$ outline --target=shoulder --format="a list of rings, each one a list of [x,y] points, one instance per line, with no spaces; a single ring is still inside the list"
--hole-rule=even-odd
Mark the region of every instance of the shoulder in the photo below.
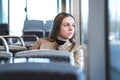
[[[74,51],[77,52],[81,52],[82,49],[83,51],[83,46],[79,44],[75,44],[74,47]]]
[[[76,53],[77,52],[80,53],[78,52],[83,53],[86,55],[87,53],[87,46],[86,45],[82,45],[76,44],[74,48]]]
[[[75,44],[74,46],[77,50],[77,48],[80,49],[82,48],[82,45],[78,44]]]
[[[74,48],[79,49],[84,49],[85,47],[85,45],[83,44],[77,43],[79,42],[73,41],[75,42],[71,42],[74,47]]]

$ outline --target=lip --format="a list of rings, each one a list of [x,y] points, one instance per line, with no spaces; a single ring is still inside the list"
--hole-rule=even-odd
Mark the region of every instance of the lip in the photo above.
[[[73,33],[71,32],[69,32],[68,35],[73,35]]]

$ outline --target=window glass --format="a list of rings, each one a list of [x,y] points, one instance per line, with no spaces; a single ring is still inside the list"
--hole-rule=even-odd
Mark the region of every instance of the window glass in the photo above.
[[[83,44],[87,44],[87,37],[88,23],[88,14],[89,10],[88,5],[89,7],[88,2],[88,0],[81,0],[81,19],[82,33],[82,42]]]
[[[38,20],[42,20],[44,21],[53,19],[56,15],[57,13],[57,0],[51,0],[53,1],[49,0],[10,0],[10,8],[9,12],[10,10],[10,16],[9,14],[10,20],[9,19],[10,23],[9,25],[10,29],[10,35],[22,35],[23,26],[24,22],[26,19],[26,14],[27,16],[27,17],[30,21],[31,19]],[[27,14],[26,11],[26,6],[27,8]]]
[[[24,12],[25,8],[25,4],[26,6],[25,1],[26,0],[9,0],[9,34],[12,35],[22,35],[23,24],[25,19],[25,10]]]
[[[28,3],[27,7],[28,11],[28,19],[33,19],[44,20],[44,21],[53,19],[56,15],[57,13],[57,0],[51,0],[53,1],[49,0],[28,0],[27,5]]]
[[[1,0],[0,3],[0,23],[8,23],[8,0]]]
[[[109,74],[110,80],[120,80],[120,61],[119,63],[120,57],[120,9],[119,11],[120,5],[119,6],[120,0],[108,0],[108,9],[109,13],[108,11],[109,15],[108,13],[109,17],[109,61],[110,63],[109,68],[110,66],[109,70],[110,76]]]

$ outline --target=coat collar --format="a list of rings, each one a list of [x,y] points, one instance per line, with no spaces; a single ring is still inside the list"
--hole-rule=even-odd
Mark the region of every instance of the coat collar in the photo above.
[[[67,47],[72,45],[72,43],[68,40],[62,45],[58,45],[57,42],[56,42],[58,50],[63,50]]]

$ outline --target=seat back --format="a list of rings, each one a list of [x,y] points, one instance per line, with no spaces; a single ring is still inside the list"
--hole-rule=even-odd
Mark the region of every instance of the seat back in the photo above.
[[[35,35],[23,35],[21,36],[24,42],[35,42],[39,37]]]
[[[50,30],[53,24],[53,20],[47,20],[45,24],[44,25],[44,29],[46,30]]]
[[[25,44],[25,48],[26,46],[29,50],[31,46],[32,47],[34,43],[38,38],[38,36],[34,35],[23,35],[21,36]]]
[[[45,33],[45,37],[50,37],[50,32],[53,24],[53,20],[49,20],[45,22],[47,23],[44,24]]]
[[[15,53],[15,58],[26,58],[28,61],[29,63],[29,59],[34,58],[32,59],[37,58],[46,58],[50,60],[50,62],[57,62],[61,63],[59,62],[63,63],[67,63],[73,65],[74,65],[74,61],[73,54],[70,52],[63,51],[53,50],[29,50],[27,51],[23,51]]]
[[[0,64],[9,63],[13,62],[12,61],[13,54],[10,52],[9,53],[5,51],[0,51]]]
[[[5,36],[0,36],[0,38],[2,41],[4,45],[3,46],[4,48],[1,47],[0,50],[6,49],[4,51],[6,50],[6,52],[12,52],[13,54],[17,52],[27,50],[27,48],[25,46],[23,39],[22,40],[21,36],[17,36],[7,35],[3,35]],[[15,40],[15,44],[14,41],[11,40],[13,39],[18,39],[17,42]]]
[[[65,64],[53,63],[47,63],[49,64],[43,63],[16,63],[14,64],[8,64],[0,65],[0,79],[3,80],[83,80],[82,77],[83,74],[81,70],[79,70],[81,69],[70,65]]]
[[[46,37],[45,36],[45,31],[44,30],[36,29],[31,29],[27,30],[24,30],[23,35],[23,36],[26,35],[34,35],[40,38]],[[24,40],[25,40],[25,39],[24,38]]]
[[[38,29],[42,29],[43,31],[44,26],[44,22],[41,20],[26,20],[24,21],[23,32],[26,30]]]
[[[25,20],[24,23],[23,31],[23,35],[35,35],[39,37],[40,38],[45,36],[44,25],[44,21],[40,20]]]

